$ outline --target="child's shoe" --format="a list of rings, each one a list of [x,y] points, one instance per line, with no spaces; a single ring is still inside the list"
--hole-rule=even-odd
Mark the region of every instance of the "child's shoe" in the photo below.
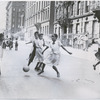
[[[96,70],[96,65],[93,65],[94,70]]]
[[[60,77],[60,73],[57,73],[57,77]]]
[[[45,71],[42,71],[37,74],[39,75]]]

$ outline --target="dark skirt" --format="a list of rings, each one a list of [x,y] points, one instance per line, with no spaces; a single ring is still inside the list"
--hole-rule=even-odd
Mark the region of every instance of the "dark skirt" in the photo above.
[[[34,44],[33,46],[34,48],[32,52],[32,54],[31,52],[29,56],[28,67],[33,60],[34,60],[36,51],[36,45]]]
[[[100,60],[100,48],[98,48],[98,52],[95,53],[95,57],[99,60]]]

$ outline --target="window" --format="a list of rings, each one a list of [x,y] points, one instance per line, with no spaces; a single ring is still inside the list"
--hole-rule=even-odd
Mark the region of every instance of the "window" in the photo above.
[[[22,9],[19,9],[19,13],[21,10]]]
[[[86,10],[85,8],[86,11],[84,12],[89,12],[89,1],[85,1],[86,3]]]
[[[15,11],[15,8],[13,8],[13,11]]]
[[[40,10],[40,0],[39,2],[39,12]]]
[[[49,32],[49,28],[47,24],[47,35]]]
[[[48,19],[49,17],[49,7],[48,9]]]
[[[85,22],[85,32],[89,31],[88,30],[89,23],[87,22]]]
[[[46,25],[45,28],[45,36],[47,34],[46,31]]]
[[[58,1],[56,1],[56,5],[58,5]]]
[[[43,7],[43,0],[42,2],[42,9]]]
[[[60,28],[61,30],[60,26],[58,32],[59,38],[60,36]]]
[[[41,22],[43,19],[42,20],[43,17],[43,13],[41,11]]]
[[[41,28],[41,33],[42,31],[42,26]]]
[[[79,26],[79,22],[77,25],[76,23],[76,34],[80,33],[79,32],[79,28],[80,30]]]
[[[43,28],[43,34],[44,32],[44,26]]]
[[[57,26],[55,29],[55,35],[57,32]]]
[[[37,12],[38,10],[38,1],[37,3]]]
[[[73,25],[71,25],[70,29],[70,33],[73,33]]]
[[[43,1],[43,7],[45,7],[45,1]]]
[[[13,26],[11,27],[14,27],[14,23]]]
[[[80,10],[81,4],[80,0],[77,5],[77,15],[80,15]]]
[[[96,21],[94,21],[93,24],[93,34],[94,38],[99,38],[99,23]]]
[[[71,15],[73,15],[74,8],[74,4],[72,4],[72,11]]]

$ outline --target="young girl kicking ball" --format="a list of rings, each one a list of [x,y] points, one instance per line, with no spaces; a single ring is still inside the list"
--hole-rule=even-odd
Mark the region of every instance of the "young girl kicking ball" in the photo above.
[[[67,53],[72,54],[72,53],[66,50],[63,46],[60,41],[57,40],[58,35],[57,34],[53,34],[52,37],[52,42],[48,45],[50,46],[46,47],[42,53],[45,53],[43,52],[49,48],[51,49],[51,52],[50,53],[44,61],[42,68],[42,70],[37,74],[39,75],[44,72],[44,69],[46,64],[44,63],[51,64],[53,69],[56,71],[57,75],[57,77],[60,77],[60,74],[57,68],[55,67],[59,64],[60,58],[60,47],[62,47]]]

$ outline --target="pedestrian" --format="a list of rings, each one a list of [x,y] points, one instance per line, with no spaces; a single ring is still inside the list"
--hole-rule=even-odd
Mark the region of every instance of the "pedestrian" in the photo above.
[[[84,48],[83,49],[84,51],[88,51],[88,43],[89,45],[88,40],[88,33],[86,33],[83,39],[84,43]]]
[[[10,38],[8,43],[9,45],[9,49],[10,51],[13,47],[13,42],[11,38]]]
[[[44,64],[42,66],[42,70],[37,74],[39,75],[44,72],[44,70],[46,63],[49,64],[51,64],[52,68],[56,71],[57,75],[57,77],[60,77],[60,74],[57,68],[55,67],[59,64],[60,58],[60,47],[62,47],[67,53],[72,54],[72,53],[66,50],[63,46],[60,41],[57,40],[58,35],[57,34],[53,34],[51,38],[52,38],[52,42],[50,42],[49,46],[45,48],[43,52],[41,53],[44,53],[46,49],[47,50],[49,47],[51,50],[51,51],[47,57],[42,64]]]
[[[15,49],[17,52],[18,48],[18,40],[17,42],[18,39],[16,37],[15,45]]]
[[[36,45],[36,55],[35,59],[39,60],[38,61],[35,67],[35,70],[38,71],[39,71],[41,66],[44,59],[42,52],[43,50],[44,45],[45,47],[45,42],[43,38],[43,34],[41,33],[37,36],[39,36],[38,43]]]
[[[98,51],[95,53],[95,57],[99,60],[98,61],[97,63],[93,65],[93,69],[96,70],[96,66],[100,64],[100,39],[94,39],[93,42],[97,44],[98,44]]]
[[[5,49],[6,49],[6,44],[4,39],[3,41],[2,48]]]
[[[3,52],[2,43],[4,39],[4,35],[0,33],[0,76],[1,74],[1,63],[3,55]]]

